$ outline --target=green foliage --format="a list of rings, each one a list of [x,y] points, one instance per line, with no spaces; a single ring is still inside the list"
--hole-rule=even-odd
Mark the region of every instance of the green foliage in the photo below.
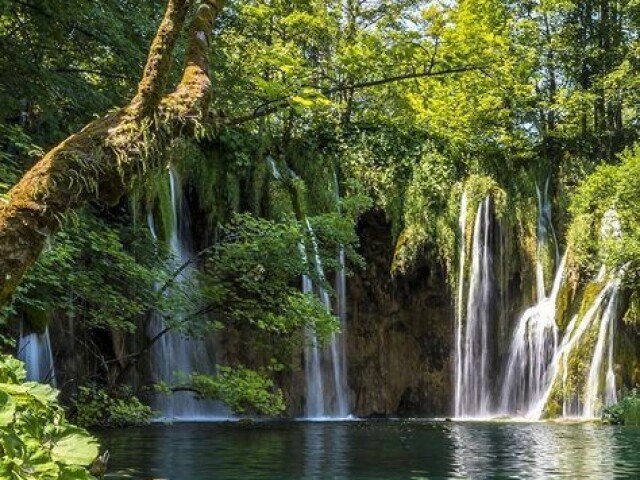
[[[315,268],[314,242],[305,226],[291,220],[278,223],[245,215],[238,215],[227,229],[221,243],[215,247],[209,256],[202,280],[202,293],[222,321],[229,325],[251,324],[261,330],[277,334],[291,334],[304,325],[313,326],[321,337],[325,338],[337,328],[337,321],[315,295],[303,295],[294,282],[305,273],[330,290],[330,285],[319,276]],[[313,226],[321,260],[327,271],[337,268],[338,247],[343,245],[348,255],[357,259],[354,248],[356,239],[351,222],[338,215],[327,215],[310,219]],[[306,261],[299,248],[302,244],[307,245]]]
[[[50,145],[80,127],[95,114],[100,114],[121,103],[135,87],[151,36],[161,13],[160,3],[155,0],[145,0],[138,2],[124,2],[113,0],[98,2],[45,0],[37,2],[4,2],[0,11],[0,36],[3,40],[0,58],[0,123],[22,123],[30,132],[34,144]]]
[[[198,397],[219,400],[232,409],[236,414],[278,415],[284,412],[285,408],[284,398],[281,390],[276,388],[272,380],[265,374],[248,369],[241,366],[232,368],[218,365],[216,377],[200,374],[191,374],[188,383],[197,393]]]
[[[640,391],[633,389],[630,393],[623,398],[617,403],[604,409],[603,415],[603,419],[609,423],[618,425],[635,426],[640,426]]]
[[[620,163],[616,165],[601,165],[589,176],[572,197],[571,210],[573,218],[569,233],[569,241],[578,264],[584,271],[594,273],[603,262],[609,269],[618,270],[625,265],[625,282],[632,287],[640,286],[640,221],[637,214],[640,204],[640,195],[636,180],[640,174],[640,145],[636,145],[620,154]]]
[[[156,292],[154,286],[157,281],[167,281],[170,275],[145,230],[137,229],[114,223],[109,224],[95,216],[87,213],[70,222],[54,236],[34,267],[17,290],[13,306],[5,312],[5,317],[21,313],[33,318],[38,313],[58,311],[69,317],[79,318],[92,327],[108,327],[131,331],[135,328],[135,321],[153,309],[161,306],[165,299]]]
[[[114,392],[108,392],[95,385],[80,386],[71,406],[72,419],[75,423],[84,427],[122,427],[148,425],[156,413],[148,406],[143,404],[128,387],[121,387]]]
[[[93,479],[86,469],[98,456],[98,443],[84,430],[68,423],[63,410],[57,403],[57,392],[49,386],[25,381],[26,374],[22,363],[12,357],[0,356],[0,477],[5,479],[26,480]]]

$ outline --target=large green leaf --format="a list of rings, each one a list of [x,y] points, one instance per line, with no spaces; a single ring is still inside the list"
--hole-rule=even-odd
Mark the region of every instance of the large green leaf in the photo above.
[[[16,404],[9,395],[5,392],[0,390],[0,427],[5,427],[9,425],[13,422],[16,408]]]
[[[98,455],[99,451],[98,445],[94,438],[90,436],[82,429],[71,428],[67,430],[66,434],[55,442],[51,452],[53,460],[66,465],[81,465],[86,466],[92,463]]]
[[[45,405],[52,404],[56,401],[58,395],[58,391],[49,385],[31,382],[25,384],[25,386],[29,386],[28,394],[29,393],[39,401]]]

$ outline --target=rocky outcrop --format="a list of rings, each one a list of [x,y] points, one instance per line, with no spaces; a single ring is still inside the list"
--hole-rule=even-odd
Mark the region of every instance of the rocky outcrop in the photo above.
[[[390,274],[394,247],[390,224],[381,213],[370,212],[361,218],[358,228],[362,253],[366,262],[366,268],[355,272],[348,282],[348,313],[346,343],[348,363],[348,379],[354,414],[359,416],[402,415],[444,416],[449,414],[452,390],[452,374],[454,303],[441,268],[424,264],[418,265],[410,274],[394,277]]]

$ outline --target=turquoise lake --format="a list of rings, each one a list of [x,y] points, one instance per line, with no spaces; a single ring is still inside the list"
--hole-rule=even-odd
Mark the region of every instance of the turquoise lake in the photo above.
[[[414,420],[340,422],[188,423],[99,432],[98,436],[111,453],[108,479],[232,480],[249,479],[263,480],[336,479],[372,480],[470,478],[640,478],[640,428],[608,426],[593,424],[470,422],[445,422]]]

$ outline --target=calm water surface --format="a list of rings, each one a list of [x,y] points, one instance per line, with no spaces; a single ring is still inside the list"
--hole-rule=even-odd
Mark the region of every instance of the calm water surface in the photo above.
[[[232,480],[354,479],[371,480],[462,478],[603,478],[640,478],[640,429],[583,424],[571,425],[548,423],[454,423],[419,421],[364,421],[332,423],[301,422],[243,425],[238,423],[154,425],[146,428],[106,431],[98,434],[111,454],[109,479]]]

